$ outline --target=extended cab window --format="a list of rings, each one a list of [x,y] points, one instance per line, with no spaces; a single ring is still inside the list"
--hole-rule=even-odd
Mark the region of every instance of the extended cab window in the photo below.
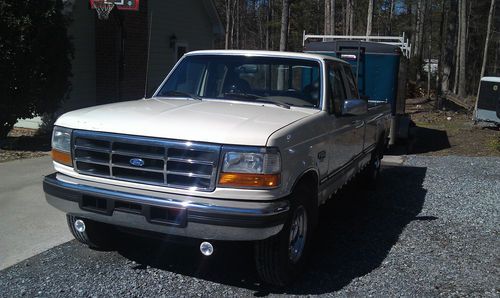
[[[350,93],[350,98],[352,99],[359,98],[358,91],[356,85],[356,81],[352,72],[351,66],[347,64],[343,64],[344,74],[345,72],[346,77],[348,93]]]
[[[342,78],[342,73],[339,66],[335,63],[328,64],[328,71],[330,98],[330,113],[340,113],[343,102],[346,99],[345,90]]]
[[[321,86],[319,62],[306,59],[266,57],[253,57],[233,55],[195,55],[185,57],[173,72],[156,96],[161,97],[181,97],[185,94],[194,95],[203,99],[218,99],[274,103],[284,105],[309,108],[320,108],[320,94]]]

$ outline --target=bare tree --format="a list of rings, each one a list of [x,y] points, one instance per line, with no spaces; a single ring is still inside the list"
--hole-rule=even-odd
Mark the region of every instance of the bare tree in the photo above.
[[[353,35],[353,27],[354,21],[353,23],[354,15],[354,9],[353,0],[346,0],[345,6],[344,29],[345,35]]]
[[[459,79],[459,69],[460,51],[461,51],[459,39],[460,40],[462,27],[459,22],[460,18],[461,3],[465,0],[458,0],[457,20],[458,30],[456,38],[455,62],[455,69],[454,82],[453,93],[457,93],[458,89]]]
[[[480,76],[482,79],[483,75],[484,77],[487,60],[487,56],[491,31],[493,15],[494,14],[495,0],[491,0],[490,8],[489,12],[487,28],[485,43],[484,48],[483,59]]]
[[[331,6],[330,8],[331,3],[330,0],[324,0],[324,34],[327,35],[331,34]]]
[[[324,0],[324,34],[326,35],[335,34],[335,4],[336,6],[335,0]]]
[[[334,0],[330,0],[330,34],[336,35],[335,34],[335,9],[336,1]]]
[[[426,8],[426,0],[418,0],[416,8],[416,21],[415,26],[416,26],[415,30],[416,34],[415,39],[415,56],[418,62],[417,65],[419,67],[422,60],[424,35],[425,12]],[[417,78],[420,73],[417,69]]]
[[[466,46],[466,34],[467,30],[466,26],[467,22],[467,0],[461,0],[459,12],[459,18],[460,36],[458,42],[460,46],[458,67],[459,67],[458,92],[459,97],[466,97],[466,75],[465,77],[466,69],[465,70],[466,62],[466,56],[465,52]]]
[[[290,7],[290,1],[292,0],[283,0],[282,3],[283,4],[282,9],[281,24],[280,45],[279,50],[281,51],[285,51],[287,46],[288,38],[289,19]]]
[[[370,36],[372,31],[373,10],[373,8],[374,0],[368,0],[368,6],[367,19],[366,36]]]
[[[453,65],[453,59],[455,47],[454,43],[457,31],[457,20],[458,0],[445,0],[443,3],[443,32],[441,56],[440,63],[441,67],[440,82],[440,89],[443,94],[449,91],[451,86],[450,83],[450,78]]]
[[[395,2],[394,0],[390,0],[390,7],[389,24],[389,35],[392,35],[392,31],[393,21],[395,6]]]
[[[225,38],[225,49],[228,49],[229,47],[229,37],[230,21],[231,13],[230,9],[231,5],[231,0],[226,0],[226,8],[225,6],[226,14],[226,19]]]

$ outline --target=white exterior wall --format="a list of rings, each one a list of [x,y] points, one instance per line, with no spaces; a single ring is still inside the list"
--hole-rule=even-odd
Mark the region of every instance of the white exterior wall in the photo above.
[[[73,110],[94,105],[96,104],[96,67],[95,44],[95,11],[88,8],[88,1],[74,0],[73,10],[69,13],[73,20],[69,27],[68,33],[72,41],[74,48],[74,58],[72,62],[72,72],[73,76],[71,79],[72,87],[70,95],[68,99],[63,105],[62,112]]]
[[[170,37],[175,34],[178,45],[186,45],[188,51],[204,49],[213,49],[215,37],[214,30],[214,25],[207,11],[206,5],[201,0],[149,0],[148,4],[149,14],[150,18],[153,13],[153,17],[149,71],[148,94],[152,94],[161,83],[176,62],[176,58],[175,47],[171,47],[170,42]]]

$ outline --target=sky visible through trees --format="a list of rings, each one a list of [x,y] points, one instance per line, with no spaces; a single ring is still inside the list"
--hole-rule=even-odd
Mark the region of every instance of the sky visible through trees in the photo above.
[[[302,38],[304,30],[307,34],[325,34],[325,28],[334,28],[334,33],[327,29],[327,34],[346,35],[366,35],[367,29],[369,2],[373,1],[371,35],[385,35],[400,36],[404,33],[411,40],[413,56],[409,64],[409,83],[416,87],[429,85],[438,93],[455,92],[464,97],[476,94],[481,72],[481,65],[485,64],[484,75],[500,76],[500,0],[311,0],[214,0],[226,30],[226,35],[219,45],[220,48],[237,49],[258,49],[279,50],[283,32],[287,33],[286,51],[302,51]],[[429,80],[425,66],[429,59],[438,63],[437,71],[432,73]],[[282,13],[283,4],[290,1],[289,13]],[[284,29],[282,25],[285,16],[288,16],[288,25]],[[485,51],[487,32],[490,32],[488,47]],[[490,10],[493,15],[488,22]],[[325,13],[326,8],[331,13]]]

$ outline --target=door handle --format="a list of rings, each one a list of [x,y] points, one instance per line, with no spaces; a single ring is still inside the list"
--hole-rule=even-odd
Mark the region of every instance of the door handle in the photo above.
[[[362,120],[356,120],[352,122],[352,126],[353,125],[355,126],[355,128],[359,128],[363,127],[363,126],[365,122]]]

